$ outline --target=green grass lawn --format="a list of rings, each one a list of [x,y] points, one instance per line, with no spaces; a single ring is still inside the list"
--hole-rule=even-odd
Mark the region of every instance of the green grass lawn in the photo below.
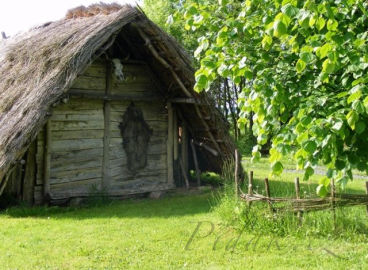
[[[281,236],[261,230],[246,230],[242,232],[224,224],[220,216],[220,202],[212,192],[208,191],[202,194],[170,196],[157,200],[144,199],[140,200],[115,201],[101,205],[77,208],[38,207],[32,208],[15,207],[0,213],[0,269],[246,269],[368,269],[368,242],[364,233],[351,233],[341,237],[299,236],[295,234]],[[365,207],[354,207],[361,215],[365,215]],[[188,241],[197,227],[200,226],[189,244]]]

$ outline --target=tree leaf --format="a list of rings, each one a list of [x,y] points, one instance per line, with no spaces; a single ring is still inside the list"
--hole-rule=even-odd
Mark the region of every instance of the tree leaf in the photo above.
[[[307,141],[305,141],[302,146],[303,146],[303,148],[307,153],[312,154],[313,154],[316,149],[317,149],[317,145],[315,141],[309,140]]]
[[[352,130],[355,130],[355,125],[356,123],[359,119],[359,115],[353,110],[351,110],[346,116],[347,121],[349,126],[350,126]]]
[[[275,21],[273,26],[274,32],[274,36],[279,38],[280,37],[285,34],[287,33],[287,29],[285,24],[280,20],[276,20],[278,21]]]
[[[262,42],[262,48],[266,50],[269,50],[271,46],[272,42],[272,37],[268,35],[265,35],[263,38],[261,44]]]
[[[327,197],[325,196],[329,193],[328,192],[325,186],[325,185],[320,184],[320,186],[319,184],[316,190],[317,194],[321,197]]]
[[[301,59],[299,59],[296,64],[296,69],[298,73],[301,73],[306,67],[306,63]]]
[[[322,70],[324,73],[329,74],[333,73],[335,69],[335,64],[329,59],[327,59],[323,62],[322,67],[323,67]]]
[[[278,161],[274,163],[273,162],[272,169],[273,174],[278,175],[280,175],[281,174],[283,170],[283,166],[281,162],[279,161]]]

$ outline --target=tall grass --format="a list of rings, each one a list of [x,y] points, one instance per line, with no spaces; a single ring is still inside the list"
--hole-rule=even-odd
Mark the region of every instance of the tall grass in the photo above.
[[[234,177],[234,161],[228,161],[221,176],[224,178],[224,186],[222,190],[214,194],[214,212],[222,219],[224,223],[237,229],[259,234],[267,234],[281,236],[314,237],[352,239],[359,241],[364,241],[368,239],[368,218],[364,206],[341,208],[335,210],[336,220],[334,224],[333,212],[329,210],[314,212],[304,213],[301,225],[295,213],[284,211],[275,213],[271,213],[266,202],[253,202],[250,208],[246,203],[235,196]],[[290,197],[295,196],[292,182],[284,181],[272,181],[271,186],[272,196],[285,197]],[[309,183],[303,184],[302,189],[304,196],[309,196],[306,194],[314,194],[315,186]],[[263,182],[259,179],[255,179],[253,184],[254,188],[257,193],[264,194]],[[249,181],[245,180],[240,187],[246,193],[248,182]]]

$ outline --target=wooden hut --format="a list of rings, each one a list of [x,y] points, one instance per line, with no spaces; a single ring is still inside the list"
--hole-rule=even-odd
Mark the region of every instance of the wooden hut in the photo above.
[[[106,6],[99,9],[94,6],[94,14],[89,14],[90,9],[84,8],[61,20],[44,24],[29,31],[2,42],[0,48],[0,193],[9,193],[32,204],[46,202],[57,203],[73,198],[90,196],[99,192],[119,197],[171,189],[182,184],[190,169],[198,169],[202,171],[221,171],[222,163],[233,155],[234,145],[228,134],[228,125],[213,105],[211,100],[205,93],[199,94],[193,91],[194,77],[190,58],[174,39],[166,34],[139,10],[130,6],[117,7],[106,12]]]

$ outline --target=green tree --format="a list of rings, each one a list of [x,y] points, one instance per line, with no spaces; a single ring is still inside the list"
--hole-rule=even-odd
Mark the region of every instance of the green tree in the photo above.
[[[321,194],[325,193],[332,178],[343,186],[353,177],[352,170],[356,169],[368,172],[368,129],[366,125],[368,118],[368,94],[367,83],[368,79],[367,14],[368,2],[361,0],[329,0],[325,1],[311,0],[304,1],[290,0],[249,0],[245,1],[227,0],[187,0],[180,12],[186,21],[185,28],[204,33],[199,39],[199,44],[194,54],[200,63],[200,67],[197,71],[195,90],[200,91],[210,89],[211,84],[219,77],[231,79],[234,83],[239,83],[245,78],[246,82],[238,101],[241,111],[240,126],[248,124],[248,115],[253,113],[253,131],[257,138],[258,145],[253,148],[253,158],[260,158],[259,148],[272,138],[272,147],[270,151],[270,160],[274,175],[280,174],[284,168],[281,161],[283,156],[292,154],[300,169],[305,169],[305,180],[312,176],[318,163],[323,163],[328,169],[326,176],[321,182],[318,190]]]

